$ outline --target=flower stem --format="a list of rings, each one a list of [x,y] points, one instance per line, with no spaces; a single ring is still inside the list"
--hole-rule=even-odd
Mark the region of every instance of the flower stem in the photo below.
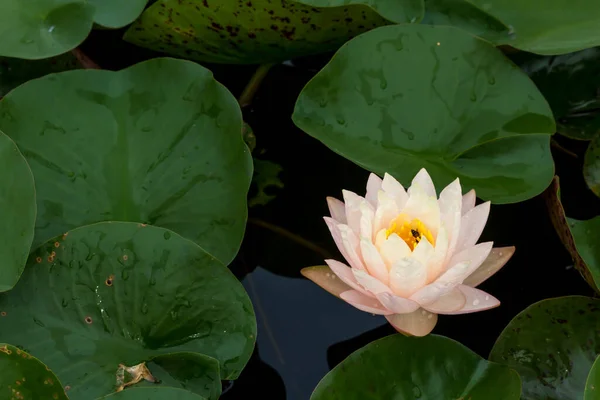
[[[551,138],[551,146],[560,151],[574,158],[578,158],[578,155],[575,153],[567,149],[560,144],[553,138]]]
[[[85,54],[84,54],[82,50],[78,48],[76,48],[71,51],[72,53],[83,67],[85,68],[83,69],[101,69],[101,67]]]
[[[268,73],[271,67],[275,64],[272,63],[268,64],[263,64],[259,66],[244,89],[238,100],[239,103],[242,108],[249,106],[252,102],[252,101],[262,82]]]

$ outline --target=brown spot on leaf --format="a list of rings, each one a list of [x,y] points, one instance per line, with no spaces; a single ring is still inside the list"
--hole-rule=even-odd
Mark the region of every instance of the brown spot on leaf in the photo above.
[[[91,325],[93,322],[93,318],[92,320],[91,316],[86,316],[85,318],[85,322],[89,325]]]

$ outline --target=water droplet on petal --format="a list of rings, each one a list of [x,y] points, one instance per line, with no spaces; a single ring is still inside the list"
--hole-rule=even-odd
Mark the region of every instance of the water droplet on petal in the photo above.
[[[477,306],[480,302],[480,300],[478,299],[476,299],[472,302],[473,306]]]

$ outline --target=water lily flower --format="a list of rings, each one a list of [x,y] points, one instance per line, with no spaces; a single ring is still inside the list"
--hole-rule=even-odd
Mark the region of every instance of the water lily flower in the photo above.
[[[349,191],[343,191],[344,202],[333,198],[327,199],[331,217],[324,218],[337,246],[349,265],[335,260],[326,260],[327,266],[304,268],[302,274],[320,286],[362,311],[382,315],[399,331],[413,336],[424,336],[431,332],[437,322],[438,314],[450,315],[477,312],[497,307],[501,302],[487,293],[475,288],[501,268],[514,253],[515,247],[492,248],[493,242],[477,243],[486,223],[490,208],[489,202],[475,206],[476,198],[474,189],[463,196],[459,178],[444,188],[438,199],[432,180],[425,169],[421,169],[407,190],[388,173],[382,179],[372,173],[369,178],[365,198]]]

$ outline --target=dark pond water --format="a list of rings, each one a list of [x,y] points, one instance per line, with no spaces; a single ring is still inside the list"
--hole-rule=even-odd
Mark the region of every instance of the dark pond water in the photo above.
[[[326,196],[341,197],[341,189],[348,189],[363,194],[368,173],[330,150],[294,126],[291,119],[294,102],[302,87],[328,58],[324,56],[298,61],[295,67],[281,65],[273,68],[261,88],[251,107],[245,111],[245,119],[252,127],[257,138],[256,158],[278,162],[283,168],[281,175],[285,188],[275,191],[278,197],[266,206],[253,207],[250,211],[251,218],[241,252],[231,267],[244,284],[253,302],[258,322],[258,341],[253,357],[239,379],[226,387],[223,399],[227,400],[268,397],[273,399],[306,400],[322,377],[352,352],[374,340],[395,332],[383,319],[357,310],[327,293],[302,277],[299,272],[302,267],[323,264],[323,255],[264,227],[265,223],[277,226],[314,243],[336,258],[341,260],[321,216],[327,215]],[[543,299],[566,295],[594,295],[573,266],[571,259],[553,230],[543,200],[539,197],[519,204],[493,206],[482,240],[493,240],[496,246],[514,245],[518,249],[510,262],[481,288],[501,300],[501,307],[486,312],[455,316],[441,316],[434,333],[455,339],[486,359],[499,333],[515,315],[529,305]],[[561,178],[563,202],[569,217],[584,219],[597,215],[600,203],[586,188],[581,173],[582,156],[577,159],[560,152],[555,152],[557,171]],[[118,69],[158,54],[131,47],[118,41],[118,32],[94,33],[83,49],[107,69]],[[238,96],[253,71],[254,66],[209,66],[217,78]],[[580,151],[584,149],[584,144],[562,140],[563,144]]]

